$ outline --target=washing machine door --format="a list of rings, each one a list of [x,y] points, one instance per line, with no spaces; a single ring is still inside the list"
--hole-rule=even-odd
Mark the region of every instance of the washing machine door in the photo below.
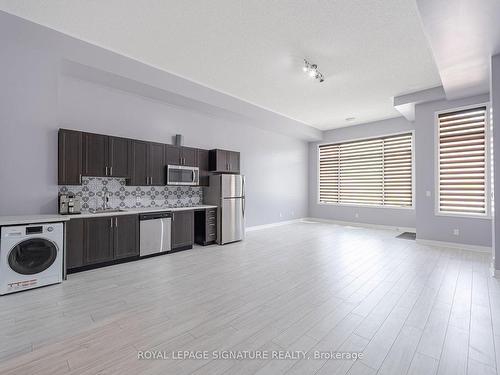
[[[23,275],[32,275],[42,272],[51,266],[55,261],[57,257],[57,246],[51,241],[41,238],[31,238],[23,241],[16,245],[10,252],[8,258],[8,263],[11,269],[16,272]]]

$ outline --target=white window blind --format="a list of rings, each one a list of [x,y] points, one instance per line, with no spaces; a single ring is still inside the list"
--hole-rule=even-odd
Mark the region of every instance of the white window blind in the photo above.
[[[412,133],[336,144],[320,145],[319,150],[319,199],[321,203],[334,203],[355,204],[379,206],[388,206],[411,207],[413,199],[412,194]]]
[[[439,135],[438,168],[439,176],[438,197],[439,213],[483,215],[487,214],[486,179],[486,106],[451,112],[438,115],[438,131]]]

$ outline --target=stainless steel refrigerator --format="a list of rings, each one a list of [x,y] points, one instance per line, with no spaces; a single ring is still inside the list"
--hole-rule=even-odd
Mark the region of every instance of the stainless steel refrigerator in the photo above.
[[[241,175],[221,174],[217,175],[211,175],[209,181],[209,187],[204,188],[204,203],[218,206],[217,223],[217,243],[222,244],[243,240],[245,236],[245,177]]]

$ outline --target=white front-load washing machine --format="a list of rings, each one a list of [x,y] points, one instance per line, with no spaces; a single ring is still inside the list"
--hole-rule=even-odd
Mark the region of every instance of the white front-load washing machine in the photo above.
[[[64,228],[62,223],[45,223],[39,224],[1,227],[0,246],[0,295],[16,292],[62,282],[63,267]]]

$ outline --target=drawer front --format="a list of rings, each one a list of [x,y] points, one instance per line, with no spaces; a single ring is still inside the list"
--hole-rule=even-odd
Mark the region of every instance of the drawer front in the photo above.
[[[207,235],[211,234],[215,234],[216,232],[216,226],[215,222],[211,223],[207,222],[206,225],[206,231]]]

